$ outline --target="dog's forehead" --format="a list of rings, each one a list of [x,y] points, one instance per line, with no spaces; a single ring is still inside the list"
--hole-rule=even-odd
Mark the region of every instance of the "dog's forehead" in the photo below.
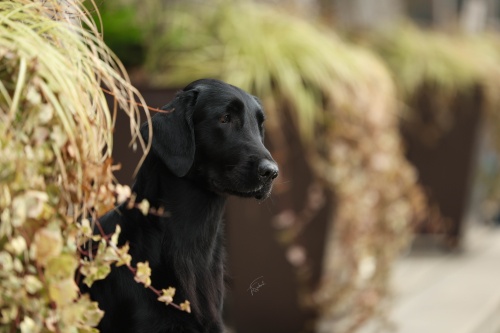
[[[227,84],[220,86],[209,86],[205,88],[205,94],[206,98],[205,103],[216,104],[213,106],[218,106],[222,108],[226,108],[230,105],[234,105],[234,101],[240,101],[245,109],[252,111],[263,109],[258,99],[254,96],[237,87]]]

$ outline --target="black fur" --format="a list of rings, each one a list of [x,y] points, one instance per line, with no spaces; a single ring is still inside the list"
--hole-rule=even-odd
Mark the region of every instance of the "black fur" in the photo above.
[[[121,227],[120,245],[128,240],[134,266],[137,261],[148,261],[152,270],[152,286],[159,290],[172,286],[178,289],[173,301],[180,303],[187,299],[191,304],[192,313],[188,314],[158,301],[155,294],[134,281],[132,274],[126,267],[114,268],[105,280],[95,282],[90,291],[91,298],[97,301],[106,314],[98,327],[104,332],[219,333],[223,331],[222,312],[224,292],[224,246],[222,217],[227,194],[264,199],[269,195],[273,181],[279,171],[276,164],[263,144],[263,110],[257,99],[238,88],[216,80],[204,79],[193,82],[177,94],[176,98],[162,109],[173,112],[156,114],[152,119],[153,129],[152,149],[139,171],[133,190],[137,195],[138,202],[145,198],[150,202],[152,207],[164,207],[170,217],[146,216],[136,209],[127,209],[123,204],[99,219],[106,233],[113,232],[118,223]],[[142,125],[141,132],[144,138],[148,137],[148,125]]]

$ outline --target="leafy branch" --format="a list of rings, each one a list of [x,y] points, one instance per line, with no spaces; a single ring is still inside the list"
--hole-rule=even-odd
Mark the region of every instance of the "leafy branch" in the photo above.
[[[106,276],[110,270],[110,263],[125,259],[126,248],[113,248],[107,243],[115,240],[114,236],[100,240],[96,255],[88,253],[93,262],[81,259],[82,245],[93,236],[88,217],[98,215],[114,207],[116,202],[128,197],[127,188],[115,184],[111,154],[113,126],[119,109],[130,116],[132,136],[144,152],[150,148],[139,132],[140,116],[146,114],[146,120],[151,121],[144,100],[132,85],[122,64],[107,48],[89,12],[80,1],[47,1],[13,0],[0,2],[0,134],[0,261],[0,332],[62,332],[71,331],[92,332],[103,316],[103,311],[86,295],[81,295],[74,274],[90,273],[84,277],[93,280]],[[133,269],[137,280],[143,281],[148,272],[146,263]],[[173,300],[173,290],[159,291],[162,302]],[[108,105],[102,86],[106,87],[114,99],[112,110]],[[138,209],[150,211],[146,202],[136,204]],[[185,302],[177,306],[189,311],[189,304]]]
[[[191,313],[190,302],[186,300],[178,305],[172,301],[176,291],[172,286],[166,289],[159,290],[151,285],[151,269],[148,261],[142,262],[138,262],[135,267],[131,264],[132,258],[129,253],[129,242],[120,247],[118,245],[118,239],[122,229],[117,225],[114,234],[106,234],[98,218],[94,218],[94,223],[99,232],[96,236],[93,233],[93,228],[88,219],[83,220],[81,224],[81,231],[85,241],[88,237],[89,242],[99,242],[96,251],[86,251],[80,248],[79,251],[83,256],[92,260],[82,259],[79,272],[85,276],[84,281],[82,281],[90,287],[96,280],[104,279],[111,271],[111,266],[113,263],[117,267],[122,266],[126,266],[131,273],[135,281],[142,284],[147,288],[157,295],[159,301],[171,306],[181,311]],[[156,208],[151,208],[149,202],[145,199],[138,203],[135,202],[136,195],[131,193],[126,206],[127,209],[139,209],[143,215],[154,215],[164,217],[169,216],[168,212],[165,212],[163,207]],[[116,195],[121,198],[131,192],[129,187],[119,185],[117,189]]]

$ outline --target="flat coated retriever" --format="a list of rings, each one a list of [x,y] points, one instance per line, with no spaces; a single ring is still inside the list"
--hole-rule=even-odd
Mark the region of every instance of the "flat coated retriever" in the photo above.
[[[137,196],[137,202],[147,198],[152,207],[164,207],[170,217],[144,215],[136,209],[128,209],[123,204],[99,219],[105,233],[113,233],[118,223],[121,227],[120,244],[129,241],[133,263],[148,261],[152,270],[152,286],[159,290],[172,286],[176,288],[175,302],[190,301],[192,313],[188,314],[158,301],[154,293],[135,281],[126,267],[114,267],[106,279],[95,282],[90,290],[91,298],[97,301],[106,314],[99,325],[101,332],[223,333],[222,312],[224,292],[224,247],[222,218],[227,194],[264,199],[269,196],[273,180],[278,176],[278,167],[263,143],[264,133],[264,113],[258,99],[234,86],[212,79],[201,79],[190,84],[176,95],[174,100],[162,108],[171,113],[159,113],[152,117],[153,135],[152,148],[139,171],[133,189]],[[141,133],[146,140],[149,129],[145,123],[141,128]]]

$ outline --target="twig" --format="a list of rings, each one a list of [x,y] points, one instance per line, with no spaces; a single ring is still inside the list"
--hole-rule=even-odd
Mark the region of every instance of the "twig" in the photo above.
[[[104,232],[100,223],[98,219],[96,219],[95,222],[101,234],[104,238],[108,246],[110,246],[114,249],[116,253],[123,261],[125,265],[134,276],[136,275],[137,269],[126,262],[125,258],[122,256],[117,246],[110,241],[109,236],[107,237]],[[144,286],[154,292],[158,297],[162,296],[162,292],[150,285],[148,286]],[[167,305],[170,305],[177,309],[181,311],[183,311],[181,307],[178,305],[172,302],[168,303],[164,303]]]
[[[138,102],[127,99],[124,99],[130,103],[133,103],[143,108],[146,108],[150,110],[150,111],[162,113],[170,113],[174,111],[174,109],[167,110],[163,110],[158,108],[154,108],[146,105],[144,105]],[[112,92],[104,88],[101,89],[106,93],[111,96],[115,96],[116,95]]]

